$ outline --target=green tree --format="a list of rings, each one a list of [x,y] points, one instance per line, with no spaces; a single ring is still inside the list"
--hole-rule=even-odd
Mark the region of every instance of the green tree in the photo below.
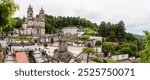
[[[85,33],[87,35],[96,35],[97,33],[94,29],[88,28],[86,28]]]
[[[133,41],[137,40],[133,35],[132,33],[126,33],[125,38],[128,42],[135,42]]]
[[[17,17],[15,18],[14,18],[16,22],[14,27],[16,28],[20,28],[22,25],[23,21],[24,20],[18,17]]]
[[[100,40],[96,40],[95,46],[98,47],[100,47],[102,43]]]
[[[133,52],[131,48],[129,47],[124,47],[122,48],[118,51],[122,54],[131,54],[129,55],[133,54]]]
[[[87,47],[89,48],[83,48],[82,53],[86,53],[87,55],[87,63],[89,63],[89,56],[90,54],[94,54],[95,52],[95,50],[91,47]]]
[[[145,45],[145,41],[142,39],[138,39],[137,41],[137,45],[138,51],[139,51],[143,50]]]
[[[121,54],[129,54],[129,56],[137,56],[136,51],[137,53],[137,46],[133,43],[124,43],[119,45],[118,45],[116,50]]]
[[[106,56],[109,52],[114,53],[115,49],[116,51],[116,46],[111,42],[104,42],[102,45],[102,50]]]
[[[19,9],[18,5],[13,1],[15,0],[1,0],[0,3],[0,31],[2,34],[3,36],[3,32],[9,32],[7,31],[12,30],[13,26],[15,23],[15,21],[12,16],[13,16],[17,9]]]
[[[117,40],[116,35],[116,24],[112,24],[110,23],[108,24],[107,22],[107,41],[111,41],[112,42],[117,41],[116,38]],[[110,26],[110,24],[111,24],[111,25]]]
[[[89,41],[89,36],[85,35],[86,36],[81,36],[80,38],[83,42],[84,45],[88,39]]]
[[[100,35],[103,37],[107,37],[107,27],[106,22],[103,21],[103,23],[102,21],[98,29],[99,36]]]
[[[150,63],[150,32],[145,31],[145,35],[146,35],[145,39],[146,45],[145,44],[145,49],[139,52],[140,60],[140,62],[145,63]]]
[[[116,33],[116,36],[118,40],[119,41],[123,41],[125,37],[126,32],[125,31],[125,25],[123,21],[120,21],[116,26],[116,31],[115,29]]]
[[[107,38],[108,41],[112,41],[113,42],[117,41],[116,38],[117,40],[116,36],[116,33],[114,31],[110,31],[109,34],[109,36]]]

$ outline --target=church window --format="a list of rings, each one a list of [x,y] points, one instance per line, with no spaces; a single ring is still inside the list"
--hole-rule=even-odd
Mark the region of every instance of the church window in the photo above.
[[[37,33],[38,35],[40,31],[38,30],[40,29],[37,29]]]
[[[30,17],[32,17],[32,13],[30,13]]]

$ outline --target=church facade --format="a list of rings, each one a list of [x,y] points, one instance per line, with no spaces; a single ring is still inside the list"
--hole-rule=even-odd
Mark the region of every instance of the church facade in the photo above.
[[[45,34],[45,14],[43,8],[41,8],[41,11],[40,9],[39,14],[34,17],[33,14],[34,12],[32,7],[31,6],[30,4],[27,10],[27,17],[24,17],[24,21],[21,28],[19,30],[19,35],[24,36],[44,36]]]

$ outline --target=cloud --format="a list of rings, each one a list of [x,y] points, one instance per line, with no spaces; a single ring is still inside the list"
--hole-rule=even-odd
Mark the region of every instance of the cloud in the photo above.
[[[145,30],[145,29],[150,31],[150,27],[149,29],[150,23],[150,10],[149,6],[150,0],[15,0],[20,6],[20,10],[16,12],[15,16],[23,17],[26,13],[27,9],[30,3],[33,7],[36,15],[42,6],[43,7],[46,13],[50,15],[59,16],[79,16],[90,20],[99,24],[100,24],[101,21],[109,21],[115,23],[119,22],[120,20],[124,20],[128,32],[134,32],[132,33],[142,34],[142,31]]]

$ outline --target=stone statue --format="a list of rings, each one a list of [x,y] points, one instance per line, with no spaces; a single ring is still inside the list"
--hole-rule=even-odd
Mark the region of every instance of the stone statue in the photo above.
[[[57,33],[58,39],[58,51],[54,53],[54,56],[52,56],[60,62],[68,63],[72,58],[73,56],[73,54],[69,51],[68,50],[67,38],[66,40],[64,37],[63,31],[59,31],[58,35]]]

